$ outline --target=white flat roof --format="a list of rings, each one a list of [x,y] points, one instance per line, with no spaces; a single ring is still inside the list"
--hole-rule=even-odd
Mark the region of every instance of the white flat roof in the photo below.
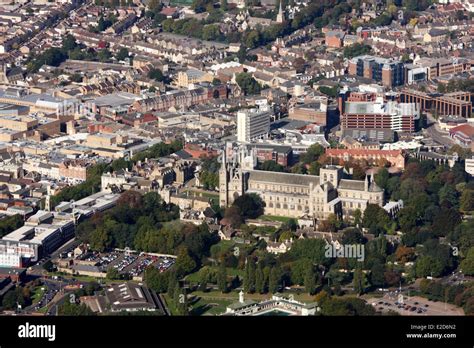
[[[35,226],[23,226],[5,236],[1,239],[13,241],[20,241],[24,239],[26,235],[27,235],[33,232],[35,228]]]
[[[54,225],[41,225],[36,227],[38,232],[38,228],[44,229],[32,239],[29,241],[32,243],[42,244],[45,239],[52,235],[60,231],[60,226]]]

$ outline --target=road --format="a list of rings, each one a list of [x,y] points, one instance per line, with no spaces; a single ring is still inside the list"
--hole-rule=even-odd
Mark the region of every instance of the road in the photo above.
[[[70,299],[69,295],[68,297],[68,292],[63,292],[65,291],[62,292],[57,294],[55,298],[53,300],[51,305],[50,303],[50,306],[46,314],[47,315],[57,315],[59,307],[62,304],[66,301],[69,301]]]
[[[45,292],[40,300],[34,304],[24,308],[22,312],[23,314],[27,314],[38,311],[41,308],[48,306],[57,301],[66,294],[69,292],[64,290],[64,287],[73,283],[78,283],[69,279],[59,280],[55,280],[42,277],[43,287],[45,288]],[[48,312],[52,311],[50,309]]]
[[[441,130],[436,120],[429,114],[427,114],[427,127],[424,131],[425,134],[431,138],[436,142],[447,147],[448,148],[455,144],[453,140],[449,138],[448,133]]]
[[[27,273],[28,275],[33,276],[44,276],[46,272],[43,268],[43,264],[48,261],[54,259],[58,257],[60,253],[71,250],[74,250],[75,247],[80,244],[80,242],[74,238],[64,244],[49,256],[45,257],[39,261],[39,262],[32,266],[28,268]]]

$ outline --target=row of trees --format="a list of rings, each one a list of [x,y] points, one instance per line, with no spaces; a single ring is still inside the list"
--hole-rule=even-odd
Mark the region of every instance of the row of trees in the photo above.
[[[201,167],[202,169],[200,175],[200,181],[204,189],[209,190],[215,190],[219,185],[219,177],[218,173],[220,165],[218,161],[218,155],[213,157],[206,157],[201,159]]]
[[[447,302],[463,308],[466,315],[474,315],[474,285],[471,283],[466,284],[451,285],[438,281],[434,281],[423,279],[420,284],[420,291],[424,294],[431,300]]]
[[[90,26],[89,29],[91,32],[96,33],[102,32],[113,25],[117,20],[116,16],[113,14],[110,15],[105,18],[102,13],[99,18],[97,26]]]
[[[77,43],[75,39],[72,35],[69,34],[64,37],[62,45],[60,48],[56,47],[49,48],[42,53],[35,56],[33,55],[29,57],[26,65],[28,72],[33,73],[38,71],[43,65],[47,65],[57,67],[67,59],[80,60],[87,60],[104,62],[108,62],[112,58],[112,54],[108,49],[104,49],[97,51],[91,48],[87,48],[83,45]]]
[[[0,238],[23,226],[24,222],[24,220],[21,215],[16,214],[18,215],[8,216],[0,220]]]
[[[150,148],[144,151],[139,152],[132,157],[132,162],[142,161],[148,158],[148,159],[157,158],[170,155],[183,148],[183,142],[176,140],[169,144],[162,142],[154,145]]]
[[[1,308],[5,310],[16,310],[18,305],[20,305],[22,309],[32,304],[34,292],[42,284],[40,278],[35,280],[27,283],[28,284],[21,285],[17,284],[5,293],[1,299]]]
[[[51,204],[53,207],[63,201],[79,200],[87,196],[95,193],[100,190],[101,180],[101,176],[109,167],[106,163],[101,163],[93,166],[87,169],[87,180],[77,185],[67,187],[63,189],[57,194],[51,197]]]
[[[245,247],[233,245],[223,247],[220,243],[211,248],[211,256],[220,263],[218,272],[207,270],[200,275],[201,281],[212,282],[218,284],[220,290],[225,292],[240,285],[240,280],[243,280],[243,289],[249,293],[274,293],[281,290],[285,286],[296,285],[303,286],[308,293],[312,294],[331,285],[340,289],[341,285],[353,283],[354,288],[357,293],[363,293],[374,288],[384,286],[396,286],[401,279],[400,270],[387,266],[386,261],[391,260],[395,261],[396,247],[389,244],[383,235],[369,242],[363,236],[361,232],[353,228],[349,228],[344,231],[342,242],[346,244],[365,244],[365,260],[361,262],[355,259],[339,258],[330,258],[326,256],[326,244],[323,240],[311,239],[294,241],[290,251],[278,257],[267,252],[264,246],[259,245],[260,241],[254,246]],[[241,279],[236,281],[234,276],[229,283],[226,271],[228,267],[244,271]],[[276,233],[285,239],[291,238],[292,231],[290,226],[285,226],[283,231]],[[342,269],[350,270],[355,269],[354,275],[338,271]]]
[[[262,86],[253,78],[251,74],[246,72],[243,72],[236,75],[236,82],[242,90],[243,91],[245,95],[251,95],[260,93]]]
[[[312,23],[320,28],[327,24],[334,23],[344,14],[351,12],[352,7],[342,0],[326,0],[315,3],[311,3],[296,14],[293,19],[289,19],[283,23],[275,24],[265,28],[259,27],[253,30],[248,30],[242,33],[238,31],[229,32],[224,35],[220,30],[218,25],[213,23],[221,18],[222,12],[220,11],[225,11],[226,5],[224,0],[220,9],[215,9],[212,4],[204,0],[194,0],[193,7],[198,11],[209,11],[209,16],[204,20],[200,21],[193,18],[179,20],[165,19],[160,22],[164,31],[180,34],[207,40],[223,41],[231,43],[236,42],[243,43],[246,49],[250,49],[265,45],[273,41],[278,37],[287,35]],[[156,19],[157,18],[156,11],[152,11],[149,15]]]
[[[170,19],[166,19],[161,22],[162,27],[164,31],[173,33],[192,37],[204,40],[219,41],[226,41],[225,36],[221,33],[218,24],[208,24],[204,21],[200,21],[196,19],[192,18],[187,19],[176,20]]]
[[[361,43],[355,43],[355,44],[348,46],[344,48],[344,57],[349,59],[358,56],[370,53],[371,51],[371,46]]]
[[[257,166],[259,170],[277,172],[283,172],[285,171],[285,167],[279,164],[273,160],[267,160]]]
[[[363,299],[351,297],[341,298],[330,296],[332,295],[324,290],[316,295],[315,299],[317,302],[320,309],[319,314],[325,316],[369,316],[376,315],[375,309],[364,301]]]
[[[432,161],[419,161],[410,159],[402,175],[389,175],[386,169],[382,169],[375,177],[376,183],[385,190],[387,197],[393,200],[403,199],[404,207],[400,212],[397,220],[401,231],[405,233],[404,242],[409,246],[424,242],[424,240],[435,237],[445,237],[454,232],[461,223],[461,212],[473,210],[474,198],[473,194],[474,182],[470,182],[461,164],[457,162],[453,168],[440,165],[436,166]]]
[[[4,295],[2,299],[1,306],[4,310],[13,310],[17,309],[17,304],[24,308],[27,306],[31,305],[32,301],[31,296],[31,291],[30,287],[15,286]]]
[[[235,227],[239,227],[244,223],[245,219],[254,219],[262,215],[264,211],[264,203],[260,197],[256,194],[252,193],[253,194],[245,194],[237,198],[230,207],[225,210],[224,217],[221,223],[224,225],[229,225]]]
[[[103,251],[110,248],[120,248],[131,247],[135,250],[178,255],[177,261],[174,267],[181,276],[193,271],[209,253],[210,247],[219,240],[216,235],[210,233],[206,224],[198,226],[178,221],[179,211],[177,206],[165,203],[155,191],[142,195],[135,191],[127,191],[121,195],[116,206],[104,213],[95,214],[92,218],[80,223],[77,228],[76,233],[79,239],[84,242],[89,243],[92,249],[98,251]],[[117,277],[111,273],[110,277]]]
[[[458,91],[464,91],[474,93],[474,78],[469,78],[471,79],[450,79],[448,83],[447,84],[439,83],[438,86],[438,90],[439,92],[446,93]]]
[[[256,292],[262,294],[269,292],[274,293],[278,292],[281,288],[282,284],[281,283],[282,279],[281,277],[282,271],[277,267],[263,266],[263,263],[255,264],[255,260],[247,259],[245,266],[245,271],[243,279],[243,286],[244,290],[248,293],[254,293]]]

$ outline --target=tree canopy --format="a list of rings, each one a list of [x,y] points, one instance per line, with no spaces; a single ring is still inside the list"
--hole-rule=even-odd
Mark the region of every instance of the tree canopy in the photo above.
[[[252,75],[246,72],[243,72],[236,75],[236,82],[243,91],[245,95],[251,95],[260,93],[260,92],[262,88],[258,82],[252,77]]]

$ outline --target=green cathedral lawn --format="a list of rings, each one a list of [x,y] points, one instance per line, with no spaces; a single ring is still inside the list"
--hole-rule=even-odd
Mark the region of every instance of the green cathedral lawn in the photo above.
[[[292,218],[281,216],[263,215],[264,216],[260,216],[258,219],[266,221],[273,221],[280,222],[284,223],[289,221]]]

